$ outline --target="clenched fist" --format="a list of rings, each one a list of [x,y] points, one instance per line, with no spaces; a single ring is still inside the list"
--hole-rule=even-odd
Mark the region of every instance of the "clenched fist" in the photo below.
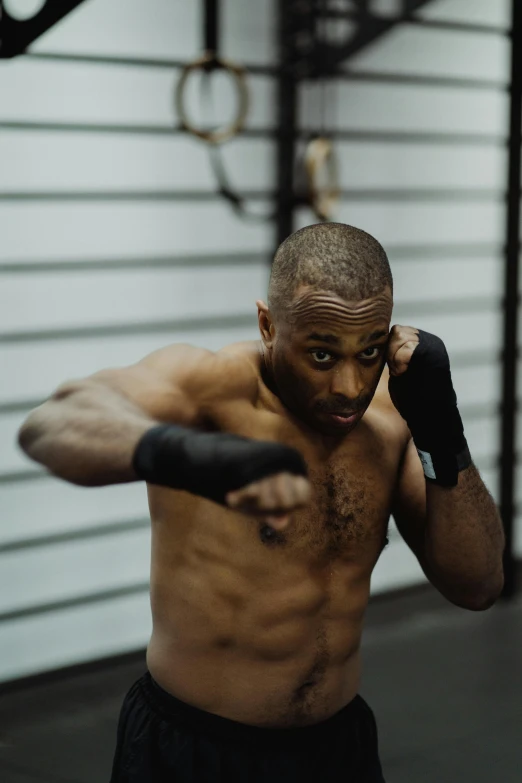
[[[286,472],[282,472],[249,484],[239,490],[228,493],[225,498],[228,507],[246,514],[262,517],[275,529],[282,530],[288,525],[291,512],[307,505],[311,497],[311,486],[309,480],[303,476],[296,475]]]
[[[413,327],[409,326],[394,325],[390,332],[387,354],[387,361],[391,376],[399,376],[406,372],[414,352],[419,344],[419,330]]]

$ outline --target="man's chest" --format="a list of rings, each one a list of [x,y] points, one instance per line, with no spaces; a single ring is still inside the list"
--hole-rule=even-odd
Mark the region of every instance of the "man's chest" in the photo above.
[[[222,412],[218,425],[220,429],[256,439],[280,442],[298,449],[306,460],[312,491],[311,501],[307,507],[294,513],[292,523],[282,536],[263,535],[261,526],[261,537],[267,546],[294,550],[319,563],[335,560],[359,561],[366,556],[371,560],[376,559],[384,546],[393,495],[396,484],[402,449],[401,441],[383,419],[368,412],[355,430],[336,444],[326,443],[285,417],[265,411],[228,409]]]
[[[338,560],[348,563],[376,560],[385,544],[390,512],[396,481],[398,463],[390,444],[383,443],[378,451],[361,442],[357,448],[346,448],[324,460],[308,458],[309,478],[312,485],[312,498],[308,507],[297,514],[293,528],[295,535],[295,545],[327,562]]]

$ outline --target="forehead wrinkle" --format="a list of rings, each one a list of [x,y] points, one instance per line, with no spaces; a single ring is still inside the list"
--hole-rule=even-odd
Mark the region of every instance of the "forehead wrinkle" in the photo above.
[[[305,292],[287,309],[284,315],[284,320],[294,328],[308,328],[322,323],[327,326],[346,328],[346,326],[361,328],[367,323],[382,321],[389,323],[393,304],[389,295],[385,292],[378,296],[365,300],[353,302],[347,302],[336,295],[323,292]],[[328,329],[323,327],[322,331],[327,333]]]
[[[361,327],[365,324],[375,323],[377,321],[389,321],[389,309],[383,307],[367,309],[363,311],[354,312],[341,307],[332,307],[320,308],[312,307],[310,308],[303,308],[295,314],[294,322],[299,322],[306,323],[307,325],[319,323],[344,324],[352,324]]]
[[[391,302],[391,296],[385,291],[378,295],[367,299],[350,301],[341,297],[335,293],[312,291],[306,291],[294,299],[294,306],[298,306],[303,303],[310,302],[317,302],[336,303],[358,309],[364,308],[375,304],[381,302],[388,304]]]

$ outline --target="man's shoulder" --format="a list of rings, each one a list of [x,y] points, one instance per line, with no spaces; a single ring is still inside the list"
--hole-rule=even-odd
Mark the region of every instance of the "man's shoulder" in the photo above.
[[[237,371],[245,379],[249,378],[252,383],[258,384],[261,377],[261,353],[258,341],[244,341],[227,345],[215,352],[218,361],[223,363],[223,366],[229,366]]]
[[[261,354],[259,341],[252,340],[250,341],[242,341],[229,344],[216,351],[216,354],[220,356],[233,357],[244,363],[245,362],[253,368],[258,375],[260,371]]]
[[[144,359],[140,364],[154,368],[166,382],[170,381],[196,398],[213,398],[228,397],[232,399],[242,397],[246,399],[255,397],[258,389],[258,375],[254,364],[243,351],[238,350],[232,345],[216,351],[186,343],[173,343],[158,350]]]

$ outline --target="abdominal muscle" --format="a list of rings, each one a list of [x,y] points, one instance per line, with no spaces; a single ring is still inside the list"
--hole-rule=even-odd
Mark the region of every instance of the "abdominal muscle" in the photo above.
[[[200,518],[195,508],[188,515],[168,513],[169,519],[153,518],[151,588],[153,632],[147,653],[147,666],[153,678],[166,691],[192,706],[242,723],[266,727],[285,727],[311,725],[329,718],[356,697],[360,682],[360,642],[364,612],[368,599],[371,567],[338,560],[326,562],[289,546],[271,548],[261,544],[256,530],[260,522],[212,506],[212,520]],[[202,502],[208,516],[209,504]]]

